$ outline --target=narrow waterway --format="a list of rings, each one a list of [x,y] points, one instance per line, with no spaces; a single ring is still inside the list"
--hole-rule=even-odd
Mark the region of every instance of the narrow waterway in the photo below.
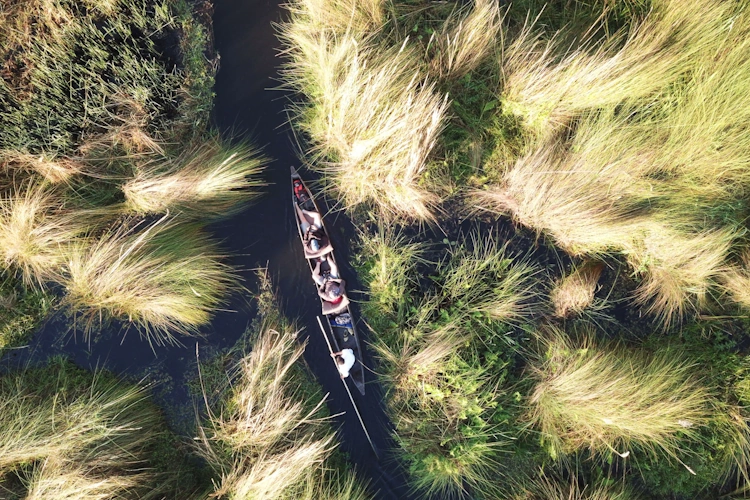
[[[341,448],[348,453],[363,478],[370,481],[381,499],[410,498],[403,473],[392,454],[394,444],[390,437],[390,426],[382,407],[382,389],[373,383],[374,376],[368,373],[367,395],[362,397],[352,390],[370,434],[381,455],[379,462],[368,443],[330,359],[326,345],[317,328],[315,316],[321,308],[302,255],[290,203],[289,166],[298,164],[294,141],[284,110],[290,96],[278,89],[278,69],[282,62],[278,55],[280,48],[272,23],[281,21],[283,12],[278,3],[265,0],[217,0],[215,4],[214,29],[216,47],[221,57],[216,83],[215,125],[225,134],[244,137],[260,145],[272,159],[265,176],[269,184],[265,196],[243,214],[222,225],[218,232],[228,247],[244,255],[236,262],[241,266],[252,266],[266,263],[283,301],[283,311],[289,318],[297,318],[310,336],[305,358],[329,397],[329,409],[333,414],[345,413],[335,420],[340,427]],[[360,297],[355,291],[361,288],[349,263],[354,230],[344,214],[328,214],[327,220],[339,262],[355,301]],[[245,321],[242,315],[221,315],[214,328],[235,331],[237,322]],[[360,321],[360,330],[366,343],[368,333]],[[372,366],[367,356],[364,363]]]

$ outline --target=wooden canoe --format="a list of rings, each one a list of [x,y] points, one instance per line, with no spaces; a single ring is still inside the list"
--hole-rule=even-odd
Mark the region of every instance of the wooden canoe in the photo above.
[[[350,371],[349,377],[361,394],[365,395],[364,374],[362,355],[358,334],[353,316],[348,304],[344,309],[334,314],[323,315],[325,318],[323,332],[327,337],[329,348],[333,352],[338,352],[344,349],[352,349],[355,356],[355,362]],[[310,191],[294,167],[291,167],[292,197],[292,203],[309,212],[317,212],[320,216],[323,230],[330,241],[330,233],[325,226],[323,215],[320,211]],[[302,232],[300,216],[294,205],[292,206],[301,242],[303,246],[303,251],[311,273],[311,282],[315,285],[317,295],[318,285],[312,278],[312,274],[319,257],[308,258],[304,251],[304,236]],[[327,261],[331,260],[335,263],[334,251],[330,251],[320,266],[324,274],[328,268]],[[302,186],[295,191],[295,182]],[[335,368],[338,373],[336,361],[332,359]],[[324,302],[321,297],[321,313]]]

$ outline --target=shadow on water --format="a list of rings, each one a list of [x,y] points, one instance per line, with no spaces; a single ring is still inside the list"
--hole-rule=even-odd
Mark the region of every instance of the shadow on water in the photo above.
[[[267,265],[282,302],[282,310],[289,318],[295,318],[309,340],[305,358],[328,397],[329,408],[340,430],[341,447],[348,455],[363,479],[369,481],[380,499],[411,499],[402,469],[393,456],[394,443],[390,437],[391,425],[384,413],[382,388],[373,383],[374,375],[369,373],[366,397],[352,391],[372,438],[380,452],[380,461],[372,452],[330,358],[315,319],[320,307],[299,242],[290,203],[289,166],[297,164],[293,139],[284,112],[286,97],[283,92],[268,90],[278,86],[279,46],[271,23],[281,21],[282,11],[278,3],[261,0],[216,0],[214,18],[215,45],[221,57],[215,90],[214,124],[225,135],[251,140],[273,159],[264,175],[269,184],[264,195],[241,214],[213,226],[212,231],[222,242],[224,248],[234,256],[230,262],[239,268],[249,288],[253,287],[254,268]],[[145,378],[156,381],[154,388],[156,399],[165,407],[171,426],[179,432],[189,432],[195,421],[194,402],[185,383],[196,374],[196,343],[207,354],[232,345],[241,337],[255,312],[246,297],[237,296],[226,312],[218,313],[210,327],[204,330],[202,338],[186,339],[183,346],[151,346],[133,330],[124,337],[114,329],[106,329],[89,343],[71,334],[66,319],[58,315],[46,323],[26,349],[14,350],[4,358],[4,366],[12,367],[41,361],[54,354],[66,355],[79,365],[90,369],[105,368],[129,378]],[[345,214],[330,214],[328,221],[341,269],[350,290],[362,289],[351,266],[350,241],[356,232]],[[360,322],[363,339],[367,343],[367,331]],[[373,365],[365,352],[365,364]],[[352,293],[354,302],[360,297]]]

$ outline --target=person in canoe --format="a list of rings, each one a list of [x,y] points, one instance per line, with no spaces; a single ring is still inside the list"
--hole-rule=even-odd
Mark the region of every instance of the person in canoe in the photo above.
[[[331,353],[331,357],[333,357],[336,363],[341,378],[344,379],[349,376],[350,370],[353,366],[356,360],[353,350],[348,348],[345,348],[340,351],[335,353]]]
[[[298,215],[298,220],[301,221],[300,226],[302,235],[305,257],[309,259],[320,257],[331,252],[333,248],[323,228],[321,216],[318,212],[304,210],[295,203],[294,205]]]
[[[322,314],[326,315],[335,314],[344,310],[349,305],[349,300],[345,293],[345,282],[339,275],[337,266],[332,259],[325,260],[325,255],[316,264],[312,274],[313,279],[318,286],[318,293],[323,302]],[[330,270],[326,273],[321,272],[321,266],[322,262],[327,262]]]

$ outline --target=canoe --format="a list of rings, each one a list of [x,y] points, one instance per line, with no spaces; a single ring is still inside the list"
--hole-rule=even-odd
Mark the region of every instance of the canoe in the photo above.
[[[325,318],[322,331],[325,336],[331,352],[339,352],[343,349],[351,349],[355,357],[355,362],[351,369],[348,377],[357,388],[361,394],[365,395],[364,372],[359,337],[353,316],[348,303],[343,309],[333,314],[324,314]],[[291,175],[293,210],[300,238],[311,275],[311,281],[315,286],[317,295],[318,285],[312,278],[312,273],[319,259],[318,255],[309,259],[304,251],[305,247],[300,216],[294,205],[296,205],[309,212],[315,212],[320,215],[322,230],[330,242],[330,233],[325,226],[325,222],[312,194],[294,167],[291,167]],[[321,263],[321,270],[322,274],[329,270],[328,261],[336,262],[333,250],[326,254],[326,260]],[[324,301],[321,297],[321,314],[323,311]],[[332,358],[333,363],[337,373],[336,361]],[[344,291],[344,300],[349,301]],[[296,182],[299,187],[295,190]]]

